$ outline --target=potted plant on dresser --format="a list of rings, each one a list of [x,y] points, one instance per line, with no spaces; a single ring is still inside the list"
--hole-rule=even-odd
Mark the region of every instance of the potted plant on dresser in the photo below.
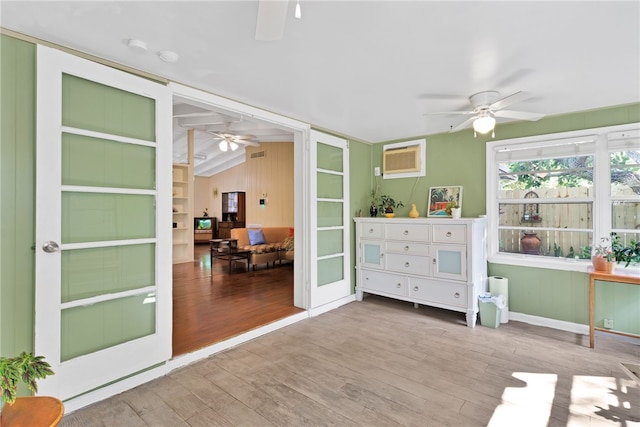
[[[400,207],[404,206],[401,201],[395,201],[391,196],[387,195],[381,195],[380,198],[380,202],[379,206],[380,210],[384,212],[385,217],[389,218],[393,218],[395,216],[394,209]]]

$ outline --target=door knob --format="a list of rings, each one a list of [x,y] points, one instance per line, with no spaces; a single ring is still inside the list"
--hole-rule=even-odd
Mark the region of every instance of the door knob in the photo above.
[[[44,252],[48,253],[52,253],[59,252],[60,249],[58,244],[56,242],[52,241],[47,241],[43,244],[42,248]]]

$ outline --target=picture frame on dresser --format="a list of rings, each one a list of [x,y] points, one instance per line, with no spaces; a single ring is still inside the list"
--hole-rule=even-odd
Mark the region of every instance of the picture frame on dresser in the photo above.
[[[456,201],[458,209],[462,207],[462,194],[463,186],[439,186],[437,187],[430,187],[429,191],[428,210],[427,217],[447,217],[448,215],[446,211],[447,205],[451,202]]]

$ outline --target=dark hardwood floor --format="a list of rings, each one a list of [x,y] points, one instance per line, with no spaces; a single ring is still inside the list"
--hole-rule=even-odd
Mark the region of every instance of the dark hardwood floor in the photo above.
[[[209,256],[209,245],[194,245],[194,263],[174,264],[173,269],[173,356],[185,354],[302,311],[293,305],[293,264],[287,262],[270,269],[261,264],[256,271],[246,272],[246,263],[235,263],[230,275],[226,261],[215,261],[212,267]]]

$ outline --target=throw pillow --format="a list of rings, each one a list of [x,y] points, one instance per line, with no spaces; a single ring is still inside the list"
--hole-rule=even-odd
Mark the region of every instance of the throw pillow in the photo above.
[[[249,241],[250,245],[266,244],[263,232],[261,229],[247,229],[248,233]]]

